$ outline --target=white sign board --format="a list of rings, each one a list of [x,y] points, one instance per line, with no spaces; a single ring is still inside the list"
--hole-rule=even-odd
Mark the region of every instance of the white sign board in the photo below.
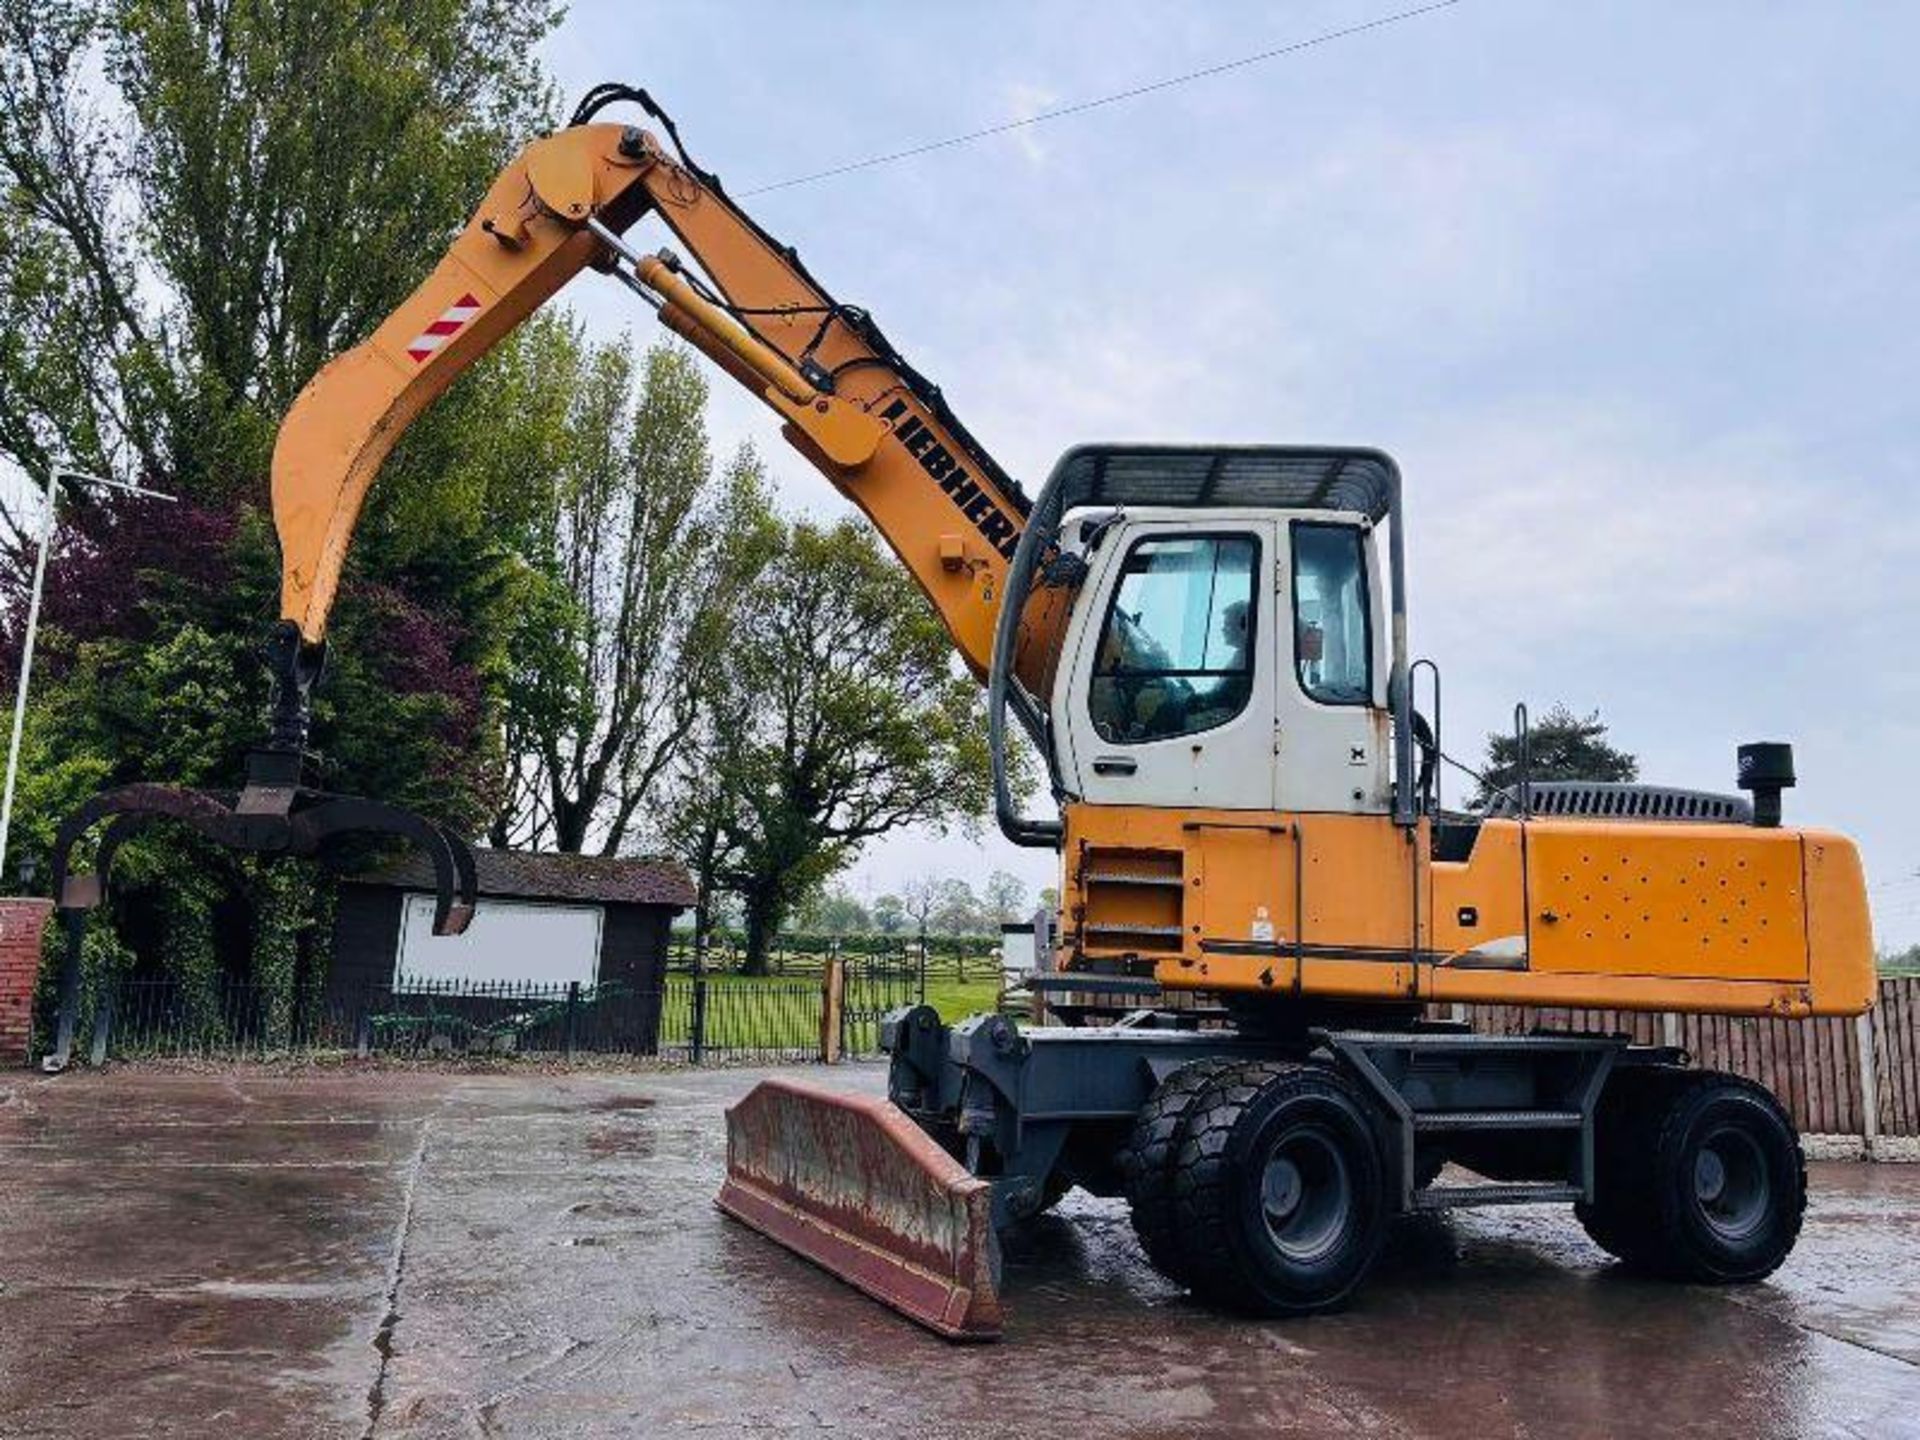
[[[480,900],[464,935],[439,937],[432,934],[434,897],[412,892],[405,897],[394,988],[402,993],[426,983],[536,982],[543,985],[576,982],[588,986],[596,981],[603,915],[600,906],[540,904],[488,898]]]

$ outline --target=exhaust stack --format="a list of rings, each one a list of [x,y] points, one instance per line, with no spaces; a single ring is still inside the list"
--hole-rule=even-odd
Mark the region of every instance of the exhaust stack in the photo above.
[[[1756,742],[1739,746],[1737,752],[1738,787],[1753,794],[1753,824],[1760,828],[1778,828],[1782,818],[1782,791],[1796,784],[1791,744],[1777,742]]]

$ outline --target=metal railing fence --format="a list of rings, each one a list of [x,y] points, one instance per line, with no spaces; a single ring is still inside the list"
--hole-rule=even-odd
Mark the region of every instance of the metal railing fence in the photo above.
[[[172,979],[129,978],[99,989],[81,1052],[91,1060],[184,1059],[235,1060],[338,1054],[420,1057],[462,1055],[621,1056],[687,1063],[771,1063],[818,1060],[824,1053],[825,977],[757,978],[715,972],[667,975],[657,987],[520,982],[409,981],[329,988],[313,998],[230,978],[192,985]],[[837,1053],[854,1056],[878,1054],[880,1022],[888,1010],[918,1002],[923,993],[917,969],[856,959],[846,964]]]

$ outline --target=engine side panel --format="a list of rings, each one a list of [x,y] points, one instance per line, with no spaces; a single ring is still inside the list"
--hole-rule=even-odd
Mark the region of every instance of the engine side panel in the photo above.
[[[1806,981],[1808,968],[1801,838],[1796,831],[1735,826],[1538,819],[1527,826],[1530,968],[1538,972]]]
[[[1787,1015],[1860,1013],[1871,1002],[1873,958],[1863,876],[1854,844],[1828,832],[1717,825],[1570,819],[1487,822],[1463,862],[1431,862],[1425,824],[1409,833],[1386,817],[1076,805],[1068,807],[1063,964],[1154,977],[1167,989],[1346,999]]]

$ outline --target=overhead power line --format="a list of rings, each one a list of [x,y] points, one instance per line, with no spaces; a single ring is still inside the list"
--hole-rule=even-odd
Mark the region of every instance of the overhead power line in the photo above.
[[[745,199],[906,160],[1064,118],[1266,62],[1456,6],[1462,0],[1437,0],[1431,3],[1316,35],[1299,41],[1083,101],[1040,112],[1035,115],[865,158],[746,190],[738,198]]]

